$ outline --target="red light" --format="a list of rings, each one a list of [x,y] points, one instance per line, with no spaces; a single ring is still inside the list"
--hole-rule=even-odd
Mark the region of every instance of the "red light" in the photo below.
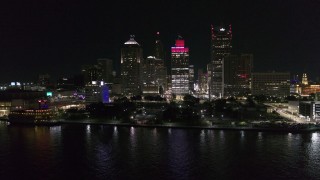
[[[247,78],[247,74],[240,74],[240,78],[242,78],[246,79]]]
[[[176,47],[184,47],[184,40],[176,40],[176,45],[175,43]]]

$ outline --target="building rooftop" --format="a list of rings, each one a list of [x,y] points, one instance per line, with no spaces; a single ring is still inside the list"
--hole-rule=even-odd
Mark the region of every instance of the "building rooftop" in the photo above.
[[[139,45],[139,43],[134,40],[134,37],[136,36],[132,35],[131,35],[129,40],[123,44],[128,45]]]

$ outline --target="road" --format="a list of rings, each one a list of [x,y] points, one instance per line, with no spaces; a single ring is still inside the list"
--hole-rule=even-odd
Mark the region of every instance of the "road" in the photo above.
[[[309,121],[305,118],[299,117],[295,115],[291,114],[292,113],[285,111],[288,109],[286,108],[285,108],[277,106],[278,103],[274,104],[276,103],[263,103],[266,105],[274,108],[275,111],[281,116],[285,118],[289,119],[298,123],[310,123],[310,121]]]

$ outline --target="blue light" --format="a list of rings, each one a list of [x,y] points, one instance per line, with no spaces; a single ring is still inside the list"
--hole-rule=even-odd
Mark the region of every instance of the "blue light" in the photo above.
[[[103,103],[109,103],[109,89],[107,85],[103,85],[101,88],[102,100]]]

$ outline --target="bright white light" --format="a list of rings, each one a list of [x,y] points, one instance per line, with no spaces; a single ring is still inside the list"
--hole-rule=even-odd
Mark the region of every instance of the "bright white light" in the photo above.
[[[225,31],[225,29],[223,28],[221,28],[220,31]]]

